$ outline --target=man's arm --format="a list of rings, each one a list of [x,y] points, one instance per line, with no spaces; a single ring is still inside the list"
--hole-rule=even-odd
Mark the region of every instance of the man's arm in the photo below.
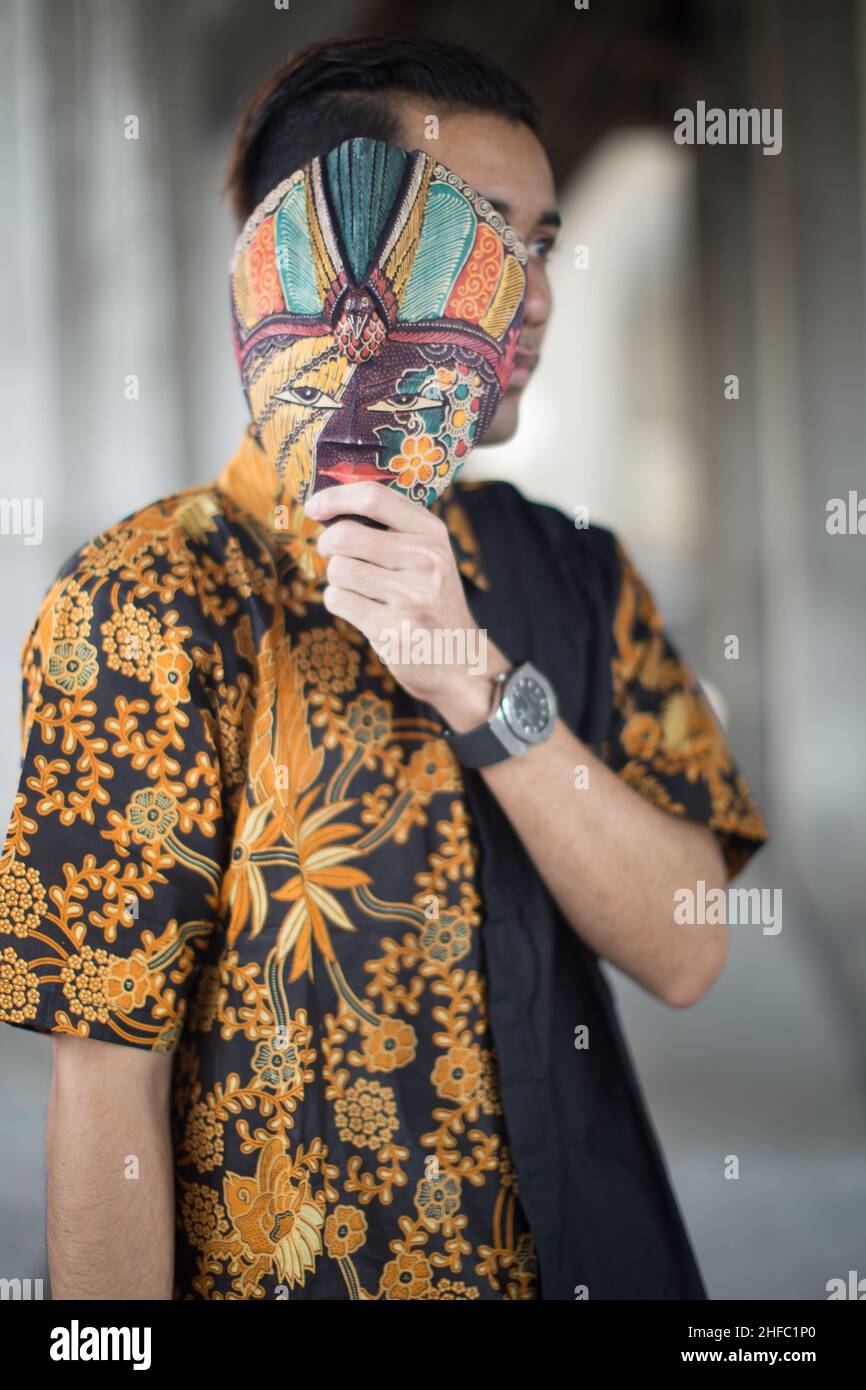
[[[549,741],[481,773],[516,829],[538,871],[568,922],[590,947],[670,1005],[687,1006],[698,1000],[720,973],[728,952],[728,931],[720,924],[679,925],[674,921],[675,890],[705,882],[708,891],[727,883],[724,861],[711,830],[657,809],[603,764],[559,720]],[[328,585],[322,597],[329,611],[352,623],[377,647],[383,631],[399,631],[405,619],[412,629],[477,631],[462,584],[443,520],[393,490],[372,482],[331,488],[308,501],[306,511],[316,522],[355,512],[383,523],[390,531],[373,530],[345,517],[319,534],[317,548],[328,560]],[[490,715],[491,683],[455,666],[388,665],[407,692],[434,706],[456,731],[466,731]],[[501,652],[487,640],[487,673],[491,678],[509,665]],[[579,762],[589,767],[589,790],[575,790],[573,769]]]
[[[117,1044],[62,1035],[53,1038],[53,1071],[46,1130],[46,1150],[48,1183],[47,1226],[50,1279],[53,1299],[120,1299],[165,1300],[172,1298],[174,1275],[174,1186],[169,1114],[172,1057],[168,1053],[154,1054]]]
[[[623,781],[558,719],[548,741],[480,772],[508,816],[534,864],[567,920],[588,946],[672,1006],[689,1006],[701,997],[722,971],[730,941],[724,924],[677,925],[674,920],[674,891],[704,881],[709,889],[725,886],[727,878],[723,857],[711,830],[660,810]],[[489,686],[476,678],[456,680],[437,706],[445,719],[458,733],[476,726],[489,717]],[[509,668],[503,655],[488,641],[488,661],[493,673]],[[586,790],[574,789],[574,768],[581,763],[589,770]]]

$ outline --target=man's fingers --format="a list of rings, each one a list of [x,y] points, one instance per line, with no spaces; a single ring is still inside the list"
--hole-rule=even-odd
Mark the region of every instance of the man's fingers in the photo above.
[[[373,645],[377,642],[383,626],[383,621],[388,611],[386,605],[329,583],[323,591],[322,597],[324,605],[330,613],[345,620],[355,626]]]
[[[327,570],[328,584],[383,603],[389,603],[399,596],[401,586],[398,577],[393,570],[363,560],[340,554],[330,557]]]
[[[317,549],[322,556],[328,558],[338,555],[347,556],[373,564],[389,571],[411,568],[422,550],[430,547],[419,536],[393,531],[374,531],[358,522],[347,520],[339,520],[322,532],[317,541]]]
[[[377,564],[388,569],[401,568],[401,560],[394,542],[398,537],[389,531],[374,531],[356,521],[343,519],[337,521],[321,533],[317,541],[317,549],[321,555],[328,557],[338,554],[350,556]]]
[[[306,514],[316,521],[324,521],[337,516],[354,513],[365,516],[397,530],[415,532],[423,531],[438,520],[419,503],[412,501],[392,487],[375,482],[359,482],[337,485],[315,494],[305,504]]]

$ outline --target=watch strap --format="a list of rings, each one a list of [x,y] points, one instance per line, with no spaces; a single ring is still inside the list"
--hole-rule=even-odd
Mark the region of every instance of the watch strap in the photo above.
[[[505,760],[514,755],[492,731],[489,722],[474,729],[461,733],[445,730],[445,736],[455,755],[463,766],[471,768],[482,768]]]
[[[473,729],[461,733],[445,728],[444,736],[462,765],[469,768],[480,768],[495,764],[524,752],[527,745],[514,734],[507,724],[502,714],[501,703],[505,685],[510,677],[524,662],[513,662],[510,667],[495,678],[496,704],[492,714],[485,723]]]

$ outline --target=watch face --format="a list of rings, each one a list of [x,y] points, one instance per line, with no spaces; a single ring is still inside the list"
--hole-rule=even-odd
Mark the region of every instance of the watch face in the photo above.
[[[518,734],[527,741],[534,741],[546,731],[552,715],[551,703],[544,687],[538,680],[527,674],[519,676],[510,686],[508,693],[508,721]]]

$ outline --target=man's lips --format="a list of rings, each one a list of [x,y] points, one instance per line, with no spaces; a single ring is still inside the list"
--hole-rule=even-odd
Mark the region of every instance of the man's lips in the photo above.
[[[521,388],[527,384],[539,360],[539,354],[535,354],[518,352],[515,357],[513,369],[508,384],[508,389]]]

